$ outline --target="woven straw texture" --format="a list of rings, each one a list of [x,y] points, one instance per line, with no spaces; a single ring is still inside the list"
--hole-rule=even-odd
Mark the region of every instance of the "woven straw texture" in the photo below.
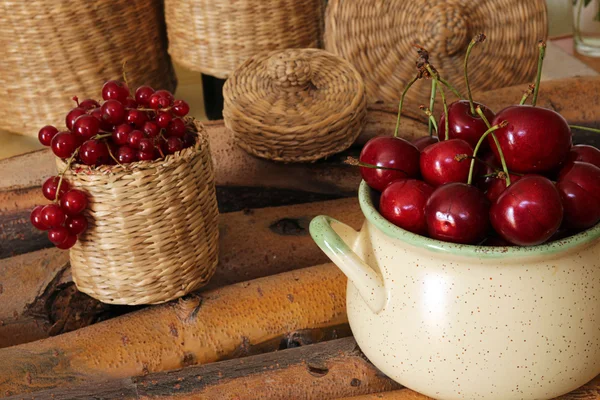
[[[534,78],[537,62],[537,41],[547,37],[547,20],[545,0],[429,0],[413,1],[391,0],[329,0],[325,20],[325,49],[346,58],[354,65],[364,78],[369,101],[397,102],[406,83],[416,75],[415,62],[417,55],[413,44],[419,44],[431,53],[431,60],[442,76],[456,86],[463,95],[466,91],[463,75],[463,60],[469,42],[477,33],[485,33],[488,39],[473,49],[469,63],[469,76],[471,87],[475,90],[485,90],[528,82]],[[406,101],[420,104],[428,102],[430,82],[420,81],[407,94]]]
[[[98,89],[107,79],[118,79],[122,76],[123,62],[127,62],[128,81],[133,85],[148,84],[156,88],[174,90],[176,83],[174,72],[168,53],[161,0],[98,0],[80,1],[58,0],[29,0],[25,1],[4,1],[0,7],[0,46],[2,53],[0,60],[0,128],[22,134],[37,137],[38,130],[44,125],[53,124],[60,130],[64,128],[66,112],[75,105],[71,98],[76,95],[80,100],[98,97]]]
[[[288,50],[262,53],[247,59],[224,84],[224,123],[235,135],[238,144],[248,152],[259,157],[286,162],[312,162],[344,150],[352,144],[360,133],[366,119],[366,93],[362,79],[356,70],[346,61],[325,51],[316,49],[292,49]]]
[[[188,120],[189,126],[198,130],[199,138],[196,145],[161,160],[128,164],[124,166],[102,166],[94,168],[74,164],[65,177],[71,185],[86,192],[91,202],[86,213],[90,226],[80,237],[70,254],[73,279],[79,290],[105,303],[133,305],[162,303],[182,296],[206,284],[215,271],[218,254],[218,212],[212,163],[207,135],[201,124]],[[57,160],[59,171],[65,170],[65,162]]]
[[[165,0],[165,12],[169,42],[169,51],[174,60],[192,70],[220,78],[226,78],[246,59],[258,52],[290,48],[321,47],[321,42],[323,27],[324,0]]]

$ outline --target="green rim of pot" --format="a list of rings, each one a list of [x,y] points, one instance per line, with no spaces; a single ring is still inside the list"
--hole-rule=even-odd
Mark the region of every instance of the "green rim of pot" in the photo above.
[[[373,203],[373,190],[362,180],[359,189],[359,201],[361,209],[367,220],[389,237],[401,240],[415,246],[433,251],[463,256],[470,256],[480,258],[498,258],[532,256],[547,255],[565,251],[594,241],[600,238],[600,223],[585,231],[564,239],[541,245],[525,247],[519,246],[492,246],[464,245],[440,241],[412,233],[394,225],[385,219],[378,211]]]

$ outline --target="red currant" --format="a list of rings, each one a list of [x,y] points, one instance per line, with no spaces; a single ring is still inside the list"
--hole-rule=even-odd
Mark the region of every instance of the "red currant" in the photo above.
[[[169,137],[166,142],[167,152],[171,154],[172,154],[183,149],[183,143],[181,139],[177,137]]]
[[[135,100],[131,97],[128,97],[123,104],[124,104],[125,108],[130,109],[135,109],[137,108],[137,104]]]
[[[139,151],[137,153],[137,158],[141,161],[149,161],[154,159],[155,157],[155,155],[153,151],[149,152],[145,152]]]
[[[157,110],[157,109],[170,107],[173,103],[174,99],[172,94],[168,91],[164,90],[157,90],[149,99],[149,106],[153,109]]]
[[[100,121],[100,129],[104,131],[109,132],[113,130],[113,125],[110,123],[104,120],[102,116],[102,112],[101,108],[96,108],[89,112],[89,114],[93,116]]]
[[[100,127],[100,121],[93,116],[85,114],[77,118],[73,126],[73,133],[86,139],[88,139],[95,135],[99,133]]]
[[[144,137],[144,135],[141,131],[137,130],[133,130],[133,131],[129,133],[128,140],[128,145],[136,150],[139,146],[140,142]]]
[[[59,205],[55,204],[50,204],[43,207],[41,211],[41,219],[43,224],[49,228],[59,227],[64,223],[66,216],[64,211]]]
[[[40,129],[38,133],[38,138],[41,144],[45,146],[50,146],[51,144],[52,139],[58,132],[58,131],[54,126],[48,125]]]
[[[123,123],[125,121],[126,113],[125,106],[124,108],[123,104],[116,100],[108,100],[101,105],[102,115],[102,119],[111,124],[116,125]]]
[[[52,201],[56,200],[58,184],[61,179],[57,176],[52,176],[43,183],[42,190],[44,197],[49,200]],[[60,191],[58,194],[59,198],[66,192],[71,188],[67,181],[63,179],[61,183]]]
[[[144,125],[148,120],[148,118],[147,114],[143,111],[135,109],[131,109],[127,111],[126,120],[127,123],[138,128],[142,128]]]
[[[82,108],[76,107],[69,111],[69,112],[66,117],[65,122],[66,126],[70,131],[71,129],[72,131],[75,120],[80,116],[86,114],[86,110]]]
[[[69,235],[69,231],[65,227],[61,226],[53,228],[51,228],[48,232],[48,237],[50,241],[51,242],[56,245],[58,245],[62,243],[66,240]]]
[[[116,100],[120,102],[125,102],[129,94],[129,89],[125,83],[117,81],[112,80],[105,83],[102,88],[102,98],[105,100]]]
[[[154,150],[154,145],[151,139],[147,138],[144,138],[140,140],[140,142],[138,148],[141,152],[153,152]]]
[[[130,147],[128,146],[120,146],[117,151],[116,153],[116,157],[119,162],[119,163],[124,164],[130,163],[135,161],[137,160],[136,155],[136,151]]]
[[[155,119],[156,123],[160,128],[164,128],[166,129],[169,125],[173,118],[171,114],[168,112],[159,112],[156,117]]]
[[[136,90],[135,95],[135,99],[138,104],[142,106],[148,106],[150,97],[154,94],[154,89],[148,86],[141,86]]]
[[[174,118],[170,123],[167,129],[167,135],[169,136],[176,137],[180,138],[184,136],[186,129],[184,121],[180,118]]]
[[[77,236],[73,234],[69,234],[65,240],[65,241],[61,243],[56,245],[57,248],[65,250],[70,248],[73,247],[77,240]]]
[[[146,135],[152,138],[153,138],[159,135],[160,131],[160,129],[156,122],[152,121],[149,121],[144,124],[143,130]]]
[[[97,140],[88,140],[81,145],[79,153],[80,158],[83,163],[87,165],[94,166],[105,164],[108,161],[109,157],[108,149],[105,143],[101,142]]]
[[[115,127],[112,133],[112,139],[115,144],[119,145],[123,145],[127,144],[129,134],[133,129],[130,125],[126,124],[122,124]]]
[[[90,99],[86,99],[79,104],[79,108],[81,108],[85,110],[89,110],[94,109],[100,107],[100,105],[96,100]]]
[[[190,109],[188,103],[182,100],[176,100],[173,105],[173,113],[177,116],[182,117],[188,114]]]
[[[69,132],[58,132],[53,138],[51,142],[51,147],[53,152],[57,157],[62,158],[66,158],[70,157],[77,148],[79,144],[79,139],[74,135]]]
[[[60,203],[63,210],[69,215],[78,215],[84,211],[88,204],[88,200],[86,195],[81,190],[73,189],[61,196]]]
[[[196,134],[195,134],[191,132],[186,132],[186,133],[183,138],[184,148],[187,148],[193,146],[196,142],[196,138],[197,138]]]
[[[87,218],[83,215],[76,215],[74,216],[68,216],[65,222],[65,226],[68,230],[70,234],[74,235],[78,235],[82,233],[87,229],[88,225]]]
[[[30,215],[30,220],[33,226],[39,230],[40,230],[44,231],[49,229],[49,228],[45,223],[42,218],[42,209],[45,207],[41,205],[40,206],[36,206],[32,211]]]

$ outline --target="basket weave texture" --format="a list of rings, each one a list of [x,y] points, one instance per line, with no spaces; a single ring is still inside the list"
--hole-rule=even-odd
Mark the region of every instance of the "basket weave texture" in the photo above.
[[[255,55],[242,64],[226,82],[223,89],[224,105],[223,115],[226,127],[233,131],[237,142],[244,150],[256,156],[282,162],[312,162],[347,149],[356,139],[360,133],[366,119],[366,93],[362,79],[354,67],[339,57],[322,50],[314,49],[289,49],[284,51],[266,52]]]
[[[80,100],[96,97],[98,88],[108,79],[120,79],[125,61],[129,82],[133,85],[147,84],[154,87],[173,91],[176,86],[176,79],[167,49],[166,33],[161,2],[156,0],[101,0],[79,1],[56,0],[5,1],[0,20],[0,37],[2,52],[0,59],[0,129],[35,137],[42,126],[52,124],[60,130],[64,127],[65,110],[75,107],[72,97],[77,94]]]
[[[367,90],[369,101],[397,102],[404,87],[416,74],[415,64],[416,52],[412,44],[419,44],[430,52],[431,60],[442,76],[456,86],[464,96],[466,92],[463,75],[463,60],[469,42],[477,33],[485,33],[488,39],[474,48],[469,63],[469,80],[474,90],[486,90],[528,82],[534,78],[537,62],[537,40],[547,38],[547,17],[545,0],[489,0],[483,1],[461,0],[434,0],[412,1],[386,0],[329,0],[325,18],[325,49],[350,61],[363,76]],[[428,99],[430,82],[418,81],[406,96],[407,103],[425,104]]]
[[[165,0],[165,12],[169,42],[169,51],[174,60],[187,68],[220,78],[226,78],[246,59],[258,52],[290,48],[321,47],[323,27],[324,0]]]
[[[105,166],[93,167],[74,165],[64,176],[72,186],[87,193],[90,201],[86,216],[90,224],[70,252],[73,279],[79,290],[105,303],[133,305],[162,303],[182,296],[206,284],[215,271],[218,255],[218,212],[212,163],[207,135],[201,124],[188,119],[188,126],[199,132],[197,144],[160,160],[130,163],[124,166]],[[59,172],[65,169],[64,160],[56,159]]]

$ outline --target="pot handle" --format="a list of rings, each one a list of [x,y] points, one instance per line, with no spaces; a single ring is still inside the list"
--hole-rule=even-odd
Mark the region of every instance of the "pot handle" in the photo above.
[[[358,236],[357,232],[347,225],[340,222],[328,216],[322,215],[314,218],[310,224],[310,233],[313,239],[321,249],[342,271],[358,290],[363,299],[374,313],[378,313],[383,309],[387,297],[383,282],[382,276],[375,271],[368,265],[348,246],[347,242],[353,243]],[[333,228],[332,224],[336,227],[337,231]]]

